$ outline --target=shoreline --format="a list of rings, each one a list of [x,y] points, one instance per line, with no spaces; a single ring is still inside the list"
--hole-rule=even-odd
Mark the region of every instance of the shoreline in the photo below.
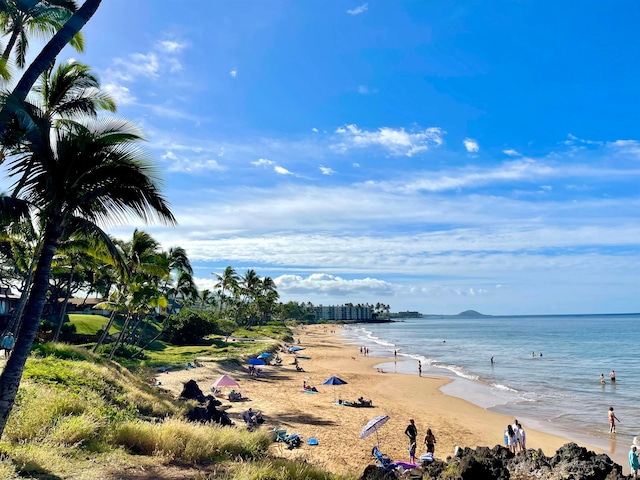
[[[528,425],[532,429],[571,441],[590,450],[608,455],[612,460],[622,466],[624,472],[629,473],[629,469],[627,464],[628,446],[631,441],[623,439],[624,433],[620,436],[605,434],[602,438],[561,425],[554,424],[544,418],[533,415],[514,414],[506,413],[510,405],[490,392],[487,385],[469,378],[457,376],[447,369],[431,365],[423,365],[423,371],[434,376],[449,379],[440,389],[444,395],[461,399],[489,413],[493,413],[504,416],[517,417],[523,425]],[[420,356],[403,352],[398,354],[398,359],[388,358],[391,352],[384,349],[392,349],[394,345],[379,339],[362,338],[363,345],[373,342],[373,356],[380,360],[376,366],[389,370],[393,367],[393,371],[401,375],[417,375],[417,367],[410,365],[418,360]],[[358,345],[354,336],[350,334],[349,338],[344,338],[347,345]],[[405,363],[408,367],[400,365]]]
[[[418,375],[376,371],[376,365],[393,359],[359,355],[359,348],[341,335],[339,325],[313,325],[296,329],[295,336],[305,349],[298,353],[310,359],[298,359],[305,372],[297,372],[292,364],[295,355],[280,353],[284,365],[262,367],[266,376],[258,378],[250,377],[244,369],[205,362],[204,368],[159,374],[158,378],[171,393],[178,397],[184,382],[194,378],[206,395],[214,379],[226,372],[241,384],[243,392],[251,401],[231,403],[228,412],[237,425],[242,426],[241,412],[250,407],[263,412],[266,423],[259,428],[286,428],[288,433],[299,433],[305,442],[310,438],[318,438],[318,445],[288,450],[279,442],[272,446],[272,452],[278,456],[305,460],[330,472],[360,474],[373,460],[371,449],[376,443],[376,435],[359,440],[360,431],[370,419],[380,415],[389,415],[391,419],[378,431],[380,451],[394,460],[408,461],[407,441],[403,432],[410,418],[414,418],[418,429],[417,457],[426,451],[422,440],[427,428],[431,428],[437,439],[435,457],[444,459],[453,454],[454,446],[469,447],[502,445],[504,428],[513,421],[513,417],[489,411],[461,398],[444,394],[439,390],[452,379],[428,374]],[[521,420],[527,433],[527,449],[541,449],[549,457],[561,446],[573,440],[539,430]],[[354,401],[360,396],[373,401],[374,408],[357,408],[334,405],[337,399]],[[325,380],[334,375],[346,381],[346,385],[332,386],[321,385]],[[301,391],[303,381],[318,388],[319,394],[308,394]],[[594,448],[580,441],[574,442],[601,453],[601,449]]]

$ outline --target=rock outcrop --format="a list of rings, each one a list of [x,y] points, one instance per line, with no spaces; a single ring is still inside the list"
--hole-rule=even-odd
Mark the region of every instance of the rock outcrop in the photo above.
[[[436,460],[429,464],[404,472],[368,466],[360,480],[372,480],[396,478],[400,479],[447,480],[607,480],[623,480],[629,478],[622,475],[622,467],[614,462],[605,454],[597,454],[572,442],[560,448],[552,457],[546,457],[541,450],[530,449],[523,453],[514,454],[502,446],[497,446],[492,449],[484,447],[460,449],[457,457],[448,457],[446,461]]]

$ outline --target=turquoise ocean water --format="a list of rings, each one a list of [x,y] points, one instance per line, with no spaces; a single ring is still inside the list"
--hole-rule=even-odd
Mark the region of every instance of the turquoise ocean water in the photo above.
[[[444,393],[460,397],[486,409],[518,418],[525,427],[561,435],[567,438],[602,449],[624,466],[627,453],[634,436],[640,435],[640,337],[636,334],[640,314],[616,315],[509,316],[408,319],[394,323],[358,325],[343,328],[343,335],[356,346],[368,346],[371,355],[390,358],[397,349],[397,362],[381,361],[380,367],[387,371],[417,375],[417,360],[422,361],[422,375],[446,376],[456,380],[443,388]],[[608,406],[612,406],[620,422],[615,436],[609,435],[607,417]],[[503,426],[496,426],[496,443],[501,443]],[[617,379],[615,383],[609,381],[610,370],[615,370]],[[603,386],[599,378],[602,372],[607,382]]]

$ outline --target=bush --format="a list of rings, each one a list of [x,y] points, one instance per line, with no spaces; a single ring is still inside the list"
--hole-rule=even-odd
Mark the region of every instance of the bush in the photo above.
[[[171,343],[177,345],[190,345],[201,344],[205,336],[209,335],[215,332],[217,328],[212,312],[199,311],[188,309],[183,309],[179,313],[172,315],[165,320],[166,325],[164,335],[166,340]]]

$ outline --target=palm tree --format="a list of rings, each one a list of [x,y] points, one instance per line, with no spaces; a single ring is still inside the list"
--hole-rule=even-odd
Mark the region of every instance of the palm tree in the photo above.
[[[60,52],[73,38],[92,17],[100,5],[102,0],[86,0],[83,4],[65,23],[54,35],[24,73],[3,105],[0,111],[0,139],[4,138],[11,119],[17,114],[23,110],[25,99],[41,74],[53,63]],[[2,0],[5,6],[11,0]],[[34,0],[23,0],[29,3],[34,3]]]
[[[39,320],[44,307],[53,257],[61,238],[76,233],[109,241],[109,237],[98,227],[98,223],[120,220],[133,216],[148,222],[156,220],[173,225],[176,221],[166,201],[160,192],[159,180],[154,169],[140,149],[139,144],[142,139],[140,132],[128,122],[110,119],[84,124],[79,123],[52,130],[50,122],[25,110],[23,115],[31,126],[20,149],[8,161],[8,173],[10,177],[19,177],[28,170],[29,174],[17,197],[30,207],[43,223],[41,250],[34,273],[34,278],[15,348],[0,377],[0,437],[14,403],[26,361],[38,330]]]
[[[1,36],[10,36],[1,57],[6,64],[15,47],[16,65],[22,69],[25,65],[25,60],[29,42],[29,36],[53,36],[77,10],[77,3],[72,0],[26,0],[5,0],[5,7],[0,14],[0,20]],[[79,31],[69,41],[70,45],[79,52],[84,51],[84,39]]]
[[[234,292],[237,288],[240,277],[236,272],[231,266],[227,266],[222,274],[214,274],[218,280],[218,282],[215,286],[218,292],[220,298],[220,302],[219,307],[222,314],[227,292]]]

